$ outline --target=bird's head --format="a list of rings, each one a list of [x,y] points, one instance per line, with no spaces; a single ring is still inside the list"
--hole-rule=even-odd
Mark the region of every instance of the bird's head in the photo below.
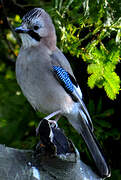
[[[55,29],[51,19],[49,15],[41,8],[35,8],[30,11],[23,17],[21,26],[16,28],[15,31],[20,34],[20,35],[22,42],[23,47],[26,48],[33,46],[38,46],[41,41],[47,45],[50,49],[54,48],[55,45],[56,47],[56,38]]]

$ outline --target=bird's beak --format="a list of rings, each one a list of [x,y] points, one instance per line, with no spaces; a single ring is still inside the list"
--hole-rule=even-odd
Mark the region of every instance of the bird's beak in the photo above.
[[[16,28],[15,27],[15,32],[18,33],[28,33],[29,31],[29,29],[25,29],[21,26],[20,26]]]

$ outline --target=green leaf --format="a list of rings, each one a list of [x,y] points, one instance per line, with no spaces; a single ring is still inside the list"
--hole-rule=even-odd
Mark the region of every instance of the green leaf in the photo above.
[[[120,78],[119,77],[115,72],[111,72],[107,70],[107,71],[104,72],[104,76],[105,80],[103,84],[104,86],[104,88],[109,98],[113,100],[115,99],[117,94],[119,94],[120,86]]]

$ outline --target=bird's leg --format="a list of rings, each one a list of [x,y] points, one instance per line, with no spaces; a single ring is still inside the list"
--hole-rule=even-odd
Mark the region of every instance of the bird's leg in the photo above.
[[[57,110],[59,111],[56,111],[52,113],[44,118],[45,119],[51,123],[54,124],[55,127],[57,128],[58,127],[57,122],[59,120],[60,116],[61,110]],[[42,121],[40,121],[36,129],[36,135],[40,134],[39,133],[39,129],[41,122]],[[51,120],[52,116],[53,118],[55,115],[56,117],[56,119],[55,120]],[[57,115],[58,116],[56,116],[56,115]]]
[[[58,123],[58,121],[61,116],[59,113],[54,120],[48,120],[50,124],[51,123],[53,126],[51,126],[57,128],[58,126],[57,121]]]
[[[61,112],[61,110],[57,110],[59,111],[56,111],[45,117],[44,119],[48,120],[55,116],[55,115],[59,115]]]

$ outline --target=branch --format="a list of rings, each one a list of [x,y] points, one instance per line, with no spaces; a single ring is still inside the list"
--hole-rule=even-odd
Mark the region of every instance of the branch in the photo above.
[[[79,153],[72,143],[68,140],[62,132],[57,127],[56,129],[51,127],[47,120],[42,120],[39,126],[39,132],[41,137],[40,141],[36,147],[35,151],[29,150],[22,150],[10,148],[3,145],[0,145],[0,180],[11,180],[16,179],[21,180],[19,179],[26,180],[35,180],[33,179],[40,180],[40,179],[47,180],[56,180],[54,179],[61,180],[83,180],[87,179],[87,180],[91,179],[96,180],[101,180],[101,178],[94,173],[91,169],[90,167],[83,163],[80,159]],[[53,141],[52,139],[53,136]]]
[[[39,7],[37,6],[42,7],[43,7],[45,3],[48,4],[50,3],[41,1],[37,3],[27,4],[21,4],[16,2],[16,0],[12,0],[13,3],[17,6],[21,8],[34,7]]]
[[[35,7],[39,5],[37,4],[23,4],[23,5],[16,2],[16,0],[12,0],[13,3],[17,6],[21,8],[23,8],[31,6]]]
[[[46,180],[44,179],[52,180],[56,179],[61,180],[82,180],[86,179],[101,180],[91,169],[80,160],[78,152],[75,153],[77,154],[68,154],[64,156],[50,157],[45,156],[47,155],[40,154],[39,159],[35,159],[34,152],[30,150],[22,150],[5,147],[4,145],[0,145],[0,179],[3,180],[19,179],[26,180],[37,178],[38,180],[41,179]]]

